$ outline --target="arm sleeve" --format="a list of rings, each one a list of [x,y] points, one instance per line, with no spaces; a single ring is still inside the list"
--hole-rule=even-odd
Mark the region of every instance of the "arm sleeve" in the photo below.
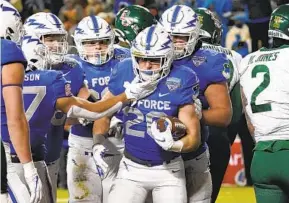
[[[117,64],[112,68],[109,82],[108,87],[109,91],[114,95],[118,95],[125,91],[125,88],[123,87],[125,76],[124,78],[125,72],[121,70],[121,66],[122,62],[121,62]]]
[[[183,88],[181,88],[180,97],[181,98],[180,105],[191,104],[193,104],[195,99],[198,97],[199,93],[199,80],[193,70],[185,82]]]
[[[229,80],[230,76],[230,64],[225,54],[216,54],[218,55],[214,56],[215,60],[212,64],[209,71],[208,79],[210,82],[211,83],[217,83],[226,82]]]
[[[13,41],[5,40],[1,39],[1,65],[6,65],[12,63],[17,63],[15,62],[22,63],[26,68],[27,62],[21,50],[16,44],[17,43],[11,42]]]
[[[58,98],[67,97],[71,97],[72,95],[71,90],[71,86],[70,82],[66,81],[66,80],[63,76],[61,72],[57,72],[56,78],[52,85],[54,90],[54,104],[55,104]]]

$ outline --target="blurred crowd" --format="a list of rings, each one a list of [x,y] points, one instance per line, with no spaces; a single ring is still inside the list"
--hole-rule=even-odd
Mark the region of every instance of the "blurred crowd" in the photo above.
[[[59,16],[68,32],[72,34],[78,22],[84,17],[90,15],[97,15],[103,18],[112,25],[114,24],[114,18],[117,12],[123,7],[134,4],[140,5],[148,8],[154,16],[158,19],[162,12],[173,5],[178,4],[188,5],[194,8],[199,7],[205,7],[217,13],[223,25],[223,32],[222,45],[230,49],[236,50],[244,56],[252,51],[255,51],[262,46],[268,46],[267,30],[269,21],[269,17],[273,9],[281,4],[288,3],[289,0],[9,0],[20,12],[24,20],[32,14],[40,11],[51,12]],[[70,39],[69,42],[72,44],[74,40]]]

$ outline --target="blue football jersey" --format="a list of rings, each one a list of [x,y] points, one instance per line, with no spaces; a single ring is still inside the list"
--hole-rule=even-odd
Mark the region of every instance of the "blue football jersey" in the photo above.
[[[30,129],[30,140],[32,152],[33,156],[43,160],[46,152],[45,144],[46,140],[46,135],[49,129],[51,119],[54,113],[55,109],[56,102],[58,98],[69,97],[71,96],[70,85],[64,78],[61,72],[51,70],[47,71],[36,70],[26,73],[23,86],[23,93],[24,105],[27,119],[29,123]],[[15,153],[13,147],[10,152]]]
[[[188,67],[195,71],[200,81],[200,88],[199,99],[201,100],[203,109],[208,109],[209,105],[207,101],[205,96],[205,92],[208,86],[215,83],[227,82],[230,76],[230,70],[227,65],[229,62],[225,54],[221,53],[216,53],[218,52],[212,50],[198,49],[194,54],[179,60],[175,60],[173,64],[176,65],[183,65]],[[182,155],[184,160],[188,160],[194,158],[205,151],[207,147],[205,143],[209,135],[208,127],[201,123],[201,130],[202,144],[196,152],[186,153]]]
[[[156,91],[147,97],[138,101],[136,105],[132,107],[130,106],[124,108],[123,113],[125,149],[128,153],[142,160],[147,160],[159,162],[172,159],[180,155],[179,153],[171,152],[163,150],[154,140],[151,136],[150,127],[153,121],[158,119],[159,117],[167,115],[177,117],[179,108],[183,105],[187,104],[191,104],[194,102],[193,98],[197,96],[199,83],[197,76],[192,70],[184,66],[173,67],[173,66],[169,75],[160,81]],[[133,70],[131,59],[126,59],[114,67],[109,84],[109,91],[115,95],[122,93],[125,90],[124,85],[125,82],[131,82],[135,76]]]
[[[9,40],[1,39],[0,38],[1,46],[0,44],[1,50],[1,77],[2,79],[2,70],[3,66],[8,64],[18,62],[18,63],[22,63],[24,66],[25,68],[26,64],[26,60],[20,48],[13,42]],[[2,88],[3,90],[2,81],[1,79],[1,135],[3,137],[5,137],[5,139],[9,138],[9,134],[7,125],[7,121],[5,104],[3,99]],[[9,84],[12,85],[14,84]],[[22,84],[17,84],[20,85]]]
[[[175,60],[174,63],[176,65],[183,65],[191,68],[195,71],[197,75],[200,80],[200,91],[199,98],[201,101],[204,109],[208,109],[209,106],[204,94],[207,88],[211,84],[225,82],[230,78],[230,74],[227,72],[231,70],[226,66],[229,62],[225,54],[216,52],[212,50],[199,49],[192,55],[187,57],[180,60]]]
[[[47,149],[47,153],[45,159],[46,162],[48,163],[52,162],[56,160],[60,157],[60,153],[62,146],[63,139],[64,133],[64,127],[66,119],[66,115],[63,112],[56,110],[51,121],[51,125],[48,132],[47,137],[46,145]],[[64,74],[64,78],[71,84],[71,93],[76,97],[79,91],[83,86],[85,77],[85,73],[82,67],[81,63],[80,63],[76,61],[72,61],[73,62],[69,63],[66,62],[62,64],[60,64],[59,71],[60,71]]]
[[[114,66],[126,57],[130,56],[129,55],[126,49],[120,49],[116,48],[115,50],[114,48],[114,56],[107,63],[100,65],[94,65],[78,58],[78,61],[81,61],[84,70],[86,74],[86,76],[85,80],[87,81],[88,87],[92,93],[92,98],[93,96],[95,100],[101,100],[103,96],[106,92],[108,88],[107,88],[110,77],[111,71]],[[90,124],[86,126],[83,126],[79,124],[77,125],[73,125],[71,129],[72,134],[84,137],[92,137],[92,130],[93,124]]]

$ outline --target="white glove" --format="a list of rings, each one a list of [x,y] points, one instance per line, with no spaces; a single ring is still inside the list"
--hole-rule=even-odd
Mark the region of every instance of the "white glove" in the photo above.
[[[23,165],[25,179],[27,184],[29,188],[30,194],[30,203],[37,203],[41,201],[42,197],[42,185],[41,180],[38,174],[33,162],[31,160],[31,162],[24,164]]]
[[[131,99],[138,100],[146,97],[155,91],[157,86],[157,83],[149,81],[143,82],[139,82],[139,79],[136,77],[131,83],[127,82],[124,85],[125,89],[126,87],[125,93],[127,97],[127,99]]]
[[[93,121],[83,118],[78,118],[78,122],[83,126],[87,126],[89,124],[93,122]]]
[[[108,168],[108,164],[104,161],[104,155],[107,150],[102,144],[95,144],[93,147],[93,158],[95,162],[99,176],[102,178],[104,177],[107,172]]]
[[[154,121],[151,126],[151,130],[152,136],[156,143],[165,150],[168,151],[171,149],[174,144],[174,142],[170,127],[167,127],[165,131],[164,132],[160,132],[158,128],[157,129],[157,125],[156,121]]]
[[[195,107],[195,112],[199,119],[200,121],[202,118],[202,104],[200,100],[201,99],[196,98],[198,99],[195,99],[194,103]]]

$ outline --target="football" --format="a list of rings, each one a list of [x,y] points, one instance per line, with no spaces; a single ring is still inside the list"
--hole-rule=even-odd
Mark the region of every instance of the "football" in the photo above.
[[[166,130],[167,126],[169,126],[171,130],[173,137],[173,138],[175,141],[180,139],[184,136],[186,135],[186,127],[178,118],[169,116],[165,116],[160,118],[157,120],[157,128],[161,131],[159,132],[163,132]]]

